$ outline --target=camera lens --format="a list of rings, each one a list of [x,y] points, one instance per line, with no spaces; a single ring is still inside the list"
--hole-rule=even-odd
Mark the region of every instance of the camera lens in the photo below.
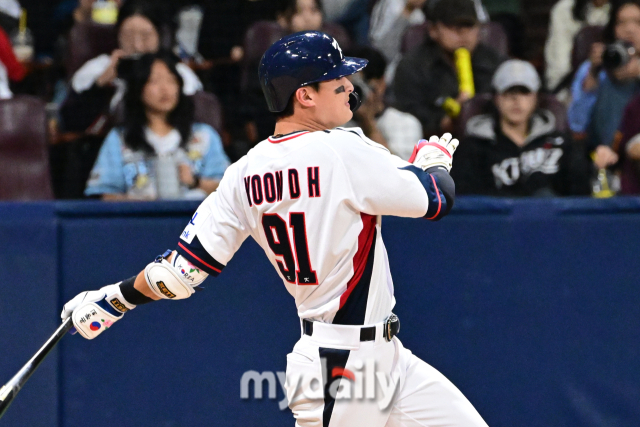
[[[635,50],[631,44],[627,42],[619,41],[607,46],[606,47],[603,53],[602,60],[603,67],[609,70],[613,70],[627,64],[635,53]]]

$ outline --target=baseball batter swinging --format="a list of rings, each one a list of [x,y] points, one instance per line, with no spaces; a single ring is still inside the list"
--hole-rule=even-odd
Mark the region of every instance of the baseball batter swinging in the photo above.
[[[387,254],[381,235],[381,215],[440,220],[453,206],[455,189],[449,174],[457,141],[449,134],[418,143],[408,163],[390,154],[388,150],[367,138],[360,129],[337,127],[349,121],[359,102],[347,77],[363,69],[368,61],[344,56],[336,40],[321,32],[301,32],[286,37],[271,46],[260,61],[259,76],[269,108],[278,118],[274,135],[258,145],[226,171],[218,189],[202,203],[183,232],[174,251],[168,251],[149,264],[139,275],[96,291],[83,292],[64,305],[62,319],[72,316],[75,328],[85,338],[92,339],[134,307],[160,299],[178,300],[190,297],[209,275],[218,276],[249,234],[261,246],[295,301],[301,322],[301,338],[287,357],[286,384],[288,403],[300,427],[486,426],[485,422],[459,390],[440,373],[404,348],[396,336],[400,323],[392,311],[395,301]],[[364,385],[368,393],[363,397],[360,373],[364,367],[375,367],[377,380]],[[380,404],[382,387],[394,391],[387,406]],[[89,319],[97,313],[109,325],[97,325]],[[340,377],[337,389],[330,379]]]

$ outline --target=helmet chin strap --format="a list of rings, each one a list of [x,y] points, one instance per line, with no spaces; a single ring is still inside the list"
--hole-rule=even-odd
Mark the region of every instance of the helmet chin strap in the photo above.
[[[349,103],[351,111],[354,112],[361,106],[361,101],[362,103],[360,96],[354,91],[352,91],[349,95]]]

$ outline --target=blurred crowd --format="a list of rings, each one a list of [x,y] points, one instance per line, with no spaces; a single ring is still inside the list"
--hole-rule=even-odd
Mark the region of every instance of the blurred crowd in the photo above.
[[[227,166],[273,132],[276,117],[269,112],[257,77],[257,66],[266,47],[283,36],[298,31],[322,30],[335,38],[346,55],[369,59],[369,66],[351,78],[364,103],[347,126],[360,126],[367,136],[406,160],[419,139],[450,131],[461,141],[452,170],[458,193],[509,197],[640,194],[640,0],[548,0],[545,46],[537,53],[528,39],[535,31],[524,23],[521,0],[60,0],[0,0],[0,188],[0,199],[58,198],[63,199],[99,198],[113,200],[202,199],[215,190]]]

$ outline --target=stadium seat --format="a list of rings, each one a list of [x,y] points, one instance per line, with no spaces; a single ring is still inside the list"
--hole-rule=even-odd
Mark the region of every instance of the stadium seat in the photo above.
[[[53,198],[49,165],[47,120],[44,101],[30,96],[18,96],[14,98],[0,101],[0,200],[45,200]]]
[[[456,128],[456,134],[461,137],[466,136],[466,125],[470,118],[482,114],[486,114],[492,111],[492,102],[493,94],[480,94],[463,104],[462,109],[458,118]],[[540,93],[538,96],[540,108],[546,109],[552,112],[556,119],[556,129],[561,132],[568,131],[566,108],[554,95]]]
[[[406,30],[403,36],[401,44],[401,53],[405,53],[409,51],[423,42],[428,35],[429,24],[426,21],[425,23],[416,25],[409,26]]]
[[[96,24],[92,22],[87,22],[83,23],[76,23],[72,28],[69,34],[68,44],[64,62],[68,78],[71,78],[76,71],[87,61],[101,54],[110,54],[113,50],[117,48],[117,34],[115,26]]]
[[[496,22],[489,22],[481,27],[479,38],[483,44],[492,48],[498,52],[503,56],[508,56],[508,39],[506,33],[501,25]],[[401,52],[405,53],[423,42],[428,35],[429,24],[426,22],[408,27],[403,36],[401,47]]]
[[[595,42],[602,42],[603,31],[604,27],[600,26],[586,26],[580,30],[574,39],[574,43],[572,52],[571,61],[572,69],[575,70],[585,61],[589,58],[591,47]]]
[[[497,22],[489,22],[481,27],[480,34],[480,40],[483,44],[492,48],[504,57],[507,57],[509,53],[509,46],[507,34],[501,24]]]

